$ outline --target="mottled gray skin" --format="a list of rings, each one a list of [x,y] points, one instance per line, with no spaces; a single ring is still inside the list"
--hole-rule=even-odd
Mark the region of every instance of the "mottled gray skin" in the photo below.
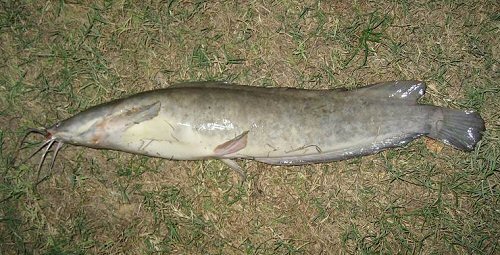
[[[57,141],[98,148],[121,150],[135,153],[172,159],[239,158],[253,159],[270,164],[295,165],[338,160],[377,152],[385,148],[401,146],[422,135],[427,135],[464,150],[471,150],[480,139],[484,124],[478,114],[473,112],[452,110],[428,105],[420,105],[415,102],[425,91],[424,83],[416,81],[402,81],[378,84],[351,91],[335,90],[308,90],[288,88],[262,88],[210,82],[181,84],[170,88],[141,93],[92,108],[58,124],[47,130]],[[159,117],[164,121],[165,127],[165,138],[172,147],[172,151],[148,151],[145,146],[135,146],[133,141],[123,142],[119,139],[132,126]],[[245,136],[244,148],[222,155],[213,152],[218,145],[241,136]],[[180,140],[174,136],[177,129],[187,127],[197,138]],[[163,139],[157,137],[149,139],[146,134],[139,134],[142,144]],[[193,148],[193,153],[176,153],[175,148],[181,144],[185,148]],[[448,124],[459,126],[457,131],[454,127],[450,128]],[[86,128],[74,128],[84,123]],[[116,119],[109,116],[119,115]],[[123,117],[131,116],[131,120]]]
[[[326,153],[339,150],[353,151],[352,145],[359,144],[355,150],[366,148],[365,154],[372,153],[369,148],[374,144],[386,137],[395,137],[398,141],[409,136],[414,137],[429,132],[430,115],[433,111],[428,107],[419,105],[400,107],[400,104],[388,104],[372,98],[359,96],[354,93],[334,91],[307,91],[296,89],[234,89],[212,88],[201,93],[200,88],[183,88],[176,91],[164,91],[163,96],[168,97],[172,113],[180,118],[198,128],[205,123],[212,123],[222,119],[231,120],[235,125],[235,129],[229,132],[225,130],[199,130],[210,136],[219,136],[221,142],[232,139],[246,130],[250,131],[248,137],[247,154],[238,154],[238,156],[249,158],[258,158],[279,157],[291,155]],[[298,150],[305,147],[309,148],[308,153]],[[348,156],[342,151],[338,158]],[[276,155],[272,151],[285,151]],[[340,147],[339,144],[347,144],[347,147]],[[361,139],[367,143],[358,144]],[[184,111],[191,108],[193,111]]]

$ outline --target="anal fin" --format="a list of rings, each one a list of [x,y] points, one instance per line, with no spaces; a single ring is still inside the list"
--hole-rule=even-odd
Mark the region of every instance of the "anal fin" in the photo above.
[[[219,160],[227,165],[239,175],[240,179],[240,184],[242,184],[245,182],[246,178],[246,174],[243,168],[239,165],[234,160],[230,159],[221,159]]]
[[[240,179],[240,185],[246,180],[246,175],[242,167],[239,166],[234,160],[227,158],[223,158],[224,156],[235,153],[245,148],[247,144],[247,136],[250,131],[244,131],[243,133],[230,140],[223,143],[217,146],[214,150],[214,152],[217,158],[227,165],[239,175]]]

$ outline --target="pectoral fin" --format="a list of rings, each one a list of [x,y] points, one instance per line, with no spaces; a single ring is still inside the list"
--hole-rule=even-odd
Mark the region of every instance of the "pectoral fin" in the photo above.
[[[151,104],[142,106],[134,107],[130,108],[119,114],[111,117],[108,121],[115,123],[119,123],[123,125],[125,129],[133,125],[152,119],[158,115],[162,104],[158,101]]]
[[[246,131],[234,138],[219,145],[214,149],[214,153],[218,156],[222,156],[234,153],[241,150],[245,148],[247,144],[247,136],[249,131]]]
[[[126,130],[132,126],[148,120],[152,119],[158,115],[161,108],[161,103],[158,101],[151,104],[139,106],[130,107],[129,109],[117,109],[110,114],[106,116],[92,124],[92,126],[87,129],[79,135],[88,135],[88,133],[91,133],[94,144],[99,144],[104,138],[111,133],[106,130],[114,130],[114,132],[122,131]]]
[[[95,124],[95,126],[104,126],[113,125],[114,127],[118,127],[122,130],[125,130],[132,126],[148,120],[152,119],[157,116],[160,111],[161,103],[157,101],[151,104],[141,106],[133,107],[129,109],[122,110],[112,115],[107,117],[102,121]]]

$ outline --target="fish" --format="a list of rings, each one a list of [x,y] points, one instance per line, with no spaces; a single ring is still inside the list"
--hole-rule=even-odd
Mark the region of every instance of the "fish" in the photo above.
[[[485,128],[484,121],[476,111],[447,108],[417,103],[425,93],[425,82],[409,80],[384,82],[350,90],[344,89],[307,89],[276,87],[257,87],[218,82],[187,82],[160,89],[143,92],[92,107],[45,129],[30,129],[29,132],[42,133],[47,139],[31,156],[45,148],[38,169],[42,167],[47,154],[56,143],[50,169],[52,169],[56,157],[63,144],[113,150],[173,160],[196,160],[219,159],[244,177],[244,171],[235,160],[240,159],[253,160],[272,165],[304,165],[342,160],[377,153],[388,148],[401,147],[422,136],[426,136],[465,151],[472,151],[481,139]]]

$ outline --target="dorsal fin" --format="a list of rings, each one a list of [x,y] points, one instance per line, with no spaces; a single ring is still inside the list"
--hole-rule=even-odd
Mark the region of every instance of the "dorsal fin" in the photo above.
[[[241,86],[231,83],[229,83],[217,81],[198,81],[194,82],[184,82],[171,85],[169,88],[230,88],[233,86]]]
[[[244,92],[256,92],[263,93],[280,95],[284,96],[305,97],[312,97],[325,94],[325,91],[332,91],[330,90],[306,89],[286,87],[257,87],[245,85],[241,85],[233,83],[229,83],[217,81],[202,81],[200,82],[187,82],[183,83],[175,84],[169,87],[174,89],[192,88],[196,89],[198,88],[205,89],[217,89],[236,90]],[[335,91],[341,91],[340,89]]]
[[[362,95],[371,98],[399,99],[406,101],[411,104],[416,103],[419,98],[425,94],[425,90],[426,86],[424,82],[420,81],[415,81],[412,80],[408,81],[395,81],[379,83],[371,85],[354,90]]]
[[[203,81],[199,82],[187,82],[183,83],[175,84],[167,88],[172,88],[176,89],[181,88],[202,88],[223,89],[243,91],[250,92],[255,92],[273,94],[285,96],[302,97],[312,97],[320,95],[324,95],[329,92],[333,91],[338,92],[345,91],[345,89],[331,89],[327,90],[321,89],[307,89],[288,87],[258,87],[246,85],[241,85],[233,83],[220,82],[216,81]]]

